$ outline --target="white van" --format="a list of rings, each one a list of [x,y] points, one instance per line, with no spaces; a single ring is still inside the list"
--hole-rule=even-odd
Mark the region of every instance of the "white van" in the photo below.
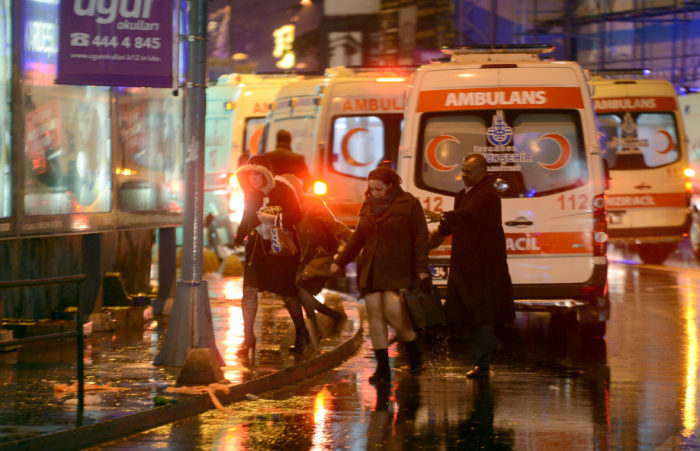
[[[690,170],[685,174],[691,179],[689,185],[692,190],[691,207],[691,223],[689,233],[691,248],[696,260],[700,261],[700,146],[700,93],[693,93],[679,97],[680,108],[687,136]]]
[[[313,188],[315,193],[321,195],[329,207],[338,218],[351,226],[355,226],[366,185],[366,177],[381,161],[396,162],[403,120],[404,98],[411,71],[406,69],[358,68],[334,67],[326,70],[323,78],[301,81],[284,86],[279,91],[268,118],[269,122],[265,137],[265,151],[274,150],[276,132],[284,128],[292,134],[292,151],[304,155],[314,181]]]
[[[642,262],[652,264],[662,264],[688,231],[690,191],[686,188],[688,160],[684,128],[674,88],[667,80],[634,78],[644,74],[644,70],[608,70],[594,72],[590,82],[601,139],[601,152],[607,162],[610,179],[606,194],[608,214],[608,231],[610,242],[634,243]]]
[[[204,212],[210,230],[207,241],[214,241],[219,247],[233,240],[236,227],[243,210],[243,197],[234,174],[241,159],[258,153],[266,118],[273,100],[281,87],[299,79],[298,75],[276,74],[265,75],[251,74],[229,74],[220,76],[216,84],[207,88],[206,93],[205,140],[205,169]],[[219,248],[216,253],[221,257],[225,252]]]
[[[543,61],[539,54],[550,52],[553,47],[545,45],[499,45],[462,47],[442,50],[450,56],[416,70],[407,103],[406,121],[397,168],[407,190],[417,196],[425,208],[435,211],[453,210],[454,194],[462,189],[461,162],[470,153],[482,153],[489,163],[489,174],[502,197],[503,224],[507,242],[508,263],[516,300],[516,311],[576,312],[583,331],[598,337],[604,335],[609,312],[607,285],[606,228],[604,196],[604,168],[598,145],[593,111],[585,74],[577,62]],[[449,267],[450,243],[446,242],[430,254],[434,284],[446,286]]]

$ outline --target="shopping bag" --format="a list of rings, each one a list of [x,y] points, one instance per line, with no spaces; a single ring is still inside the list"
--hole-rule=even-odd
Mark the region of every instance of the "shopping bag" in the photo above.
[[[401,294],[405,302],[412,322],[416,330],[437,326],[445,323],[445,315],[438,287],[433,286],[430,294],[418,289],[402,290]]]
[[[281,214],[277,214],[275,218],[271,232],[271,248],[270,252],[272,255],[283,256],[292,256],[298,254],[299,250],[294,237],[291,231],[283,227],[281,219]]]

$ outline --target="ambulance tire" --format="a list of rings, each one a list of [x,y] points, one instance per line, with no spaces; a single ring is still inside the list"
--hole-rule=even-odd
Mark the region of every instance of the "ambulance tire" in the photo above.
[[[689,236],[692,253],[697,261],[700,261],[700,211],[696,210],[693,210],[692,215],[692,219],[689,232]]]
[[[673,246],[666,244],[638,244],[638,254],[643,263],[659,265],[663,263],[674,249]]]
[[[585,340],[599,340],[604,338],[606,333],[606,321],[599,321],[601,322],[585,323],[580,323],[580,327],[581,337]]]

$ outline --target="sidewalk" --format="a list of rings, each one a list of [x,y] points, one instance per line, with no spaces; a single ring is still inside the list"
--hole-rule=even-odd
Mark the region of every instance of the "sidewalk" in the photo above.
[[[96,445],[215,408],[208,394],[187,395],[169,392],[168,388],[174,387],[180,368],[152,365],[162,345],[167,328],[165,315],[150,323],[144,332],[118,326],[111,332],[94,332],[85,340],[85,405],[82,414],[78,413],[76,392],[54,392],[57,386],[73,384],[76,379],[74,342],[25,344],[18,350],[0,353],[0,449],[78,449]],[[357,301],[346,295],[324,291],[321,295],[329,305],[341,305],[349,318],[334,331],[332,320],[318,313],[320,327],[331,336],[309,346],[301,357],[287,351],[294,338],[293,325],[281,300],[265,296],[261,297],[256,323],[257,346],[255,356],[248,361],[238,358],[235,353],[243,339],[240,303],[240,277],[207,281],[217,347],[226,363],[222,370],[230,385],[228,395],[218,391],[217,397],[224,404],[298,381],[336,366],[355,352],[362,343],[361,321]],[[153,398],[158,395],[173,398],[166,406],[156,406]],[[90,386],[102,386],[102,390],[89,390]]]

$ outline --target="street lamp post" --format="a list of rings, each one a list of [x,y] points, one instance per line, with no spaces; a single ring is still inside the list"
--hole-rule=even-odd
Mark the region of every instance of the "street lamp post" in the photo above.
[[[184,209],[181,278],[177,282],[173,307],[164,345],[153,364],[188,367],[187,362],[194,353],[209,356],[211,374],[203,379],[223,379],[220,367],[225,364],[216,346],[206,280],[202,280],[203,254],[203,189],[204,167],[204,140],[206,101],[206,0],[189,0],[188,5],[188,61],[187,80],[184,91],[185,109],[184,137],[185,141],[185,204]],[[201,357],[198,361],[201,367]]]

